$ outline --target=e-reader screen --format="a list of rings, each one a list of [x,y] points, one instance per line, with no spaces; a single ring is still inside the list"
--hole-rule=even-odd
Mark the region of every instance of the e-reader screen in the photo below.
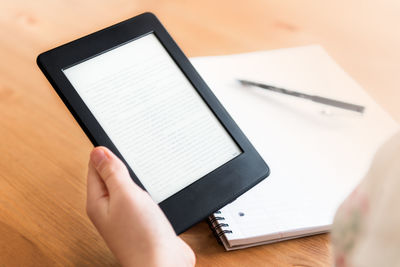
[[[241,154],[242,151],[228,133],[153,33],[144,36],[121,45],[63,70],[65,75],[96,119],[154,200],[159,203]]]

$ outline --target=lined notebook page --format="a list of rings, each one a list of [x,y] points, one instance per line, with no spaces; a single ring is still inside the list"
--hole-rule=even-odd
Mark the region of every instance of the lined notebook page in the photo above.
[[[315,233],[328,230],[332,222],[334,214],[338,206],[364,176],[375,152],[382,143],[399,129],[398,124],[387,115],[360,86],[356,83],[317,45],[295,48],[228,56],[193,58],[192,62],[210,87],[270,167],[271,171],[270,177],[221,210],[218,216],[226,218],[223,222],[230,225],[220,228],[233,231],[222,236],[222,240],[227,249],[233,249]],[[253,87],[244,87],[234,81],[239,78],[265,83],[310,94],[314,94],[366,106],[366,110],[363,115],[284,95]]]

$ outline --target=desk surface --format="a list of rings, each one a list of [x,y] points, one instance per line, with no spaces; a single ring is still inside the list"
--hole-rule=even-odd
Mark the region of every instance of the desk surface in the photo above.
[[[400,2],[392,0],[354,0],[322,1],[316,0],[298,1],[280,0],[216,1],[152,0],[130,1],[121,0],[111,1],[2,1],[0,12],[0,112],[0,266],[21,266],[70,265],[87,266],[118,265],[85,214],[86,171],[88,156],[93,147],[36,66],[35,59],[40,52],[146,11],[152,11],[159,17],[174,38],[188,56],[216,55],[320,43],[344,69],[354,77],[395,119],[400,120],[399,91],[400,77],[398,73],[400,38],[397,27],[400,23]],[[329,265],[331,257],[328,235],[320,235],[239,251],[227,253],[217,243],[203,221],[180,236],[196,251],[198,266],[246,266],[265,265],[316,266]]]

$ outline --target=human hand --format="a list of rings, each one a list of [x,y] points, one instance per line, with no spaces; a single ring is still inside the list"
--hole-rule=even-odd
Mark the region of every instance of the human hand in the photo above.
[[[159,207],[151,198],[148,193],[143,190],[133,182],[125,165],[111,151],[104,147],[95,147],[91,153],[90,157],[87,181],[87,214],[101,235],[112,252],[123,266],[195,266],[195,256],[190,247],[177,236],[169,222]]]

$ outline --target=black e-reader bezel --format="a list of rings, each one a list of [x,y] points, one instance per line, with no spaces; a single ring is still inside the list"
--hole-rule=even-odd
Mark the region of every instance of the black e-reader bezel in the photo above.
[[[105,146],[118,156],[127,166],[134,182],[145,189],[140,181],[83,101],[65,75],[62,70],[117,47],[123,44],[139,38],[150,33],[154,34],[214,114],[242,151],[240,155],[161,202],[159,205],[168,218],[177,234],[181,233],[188,228],[230,202],[258,183],[269,175],[269,169],[267,165],[226,111],[177,45],[153,13],[145,13],[40,54],[37,59],[37,64],[75,118],[94,146]]]

